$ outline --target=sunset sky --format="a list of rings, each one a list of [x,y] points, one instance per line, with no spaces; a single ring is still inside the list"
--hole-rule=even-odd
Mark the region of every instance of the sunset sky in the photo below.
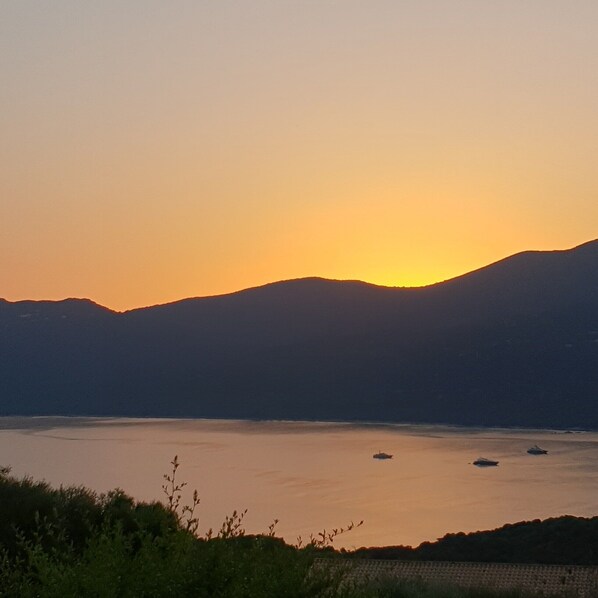
[[[147,0],[3,0],[0,11],[0,296],[10,300],[85,297],[119,310],[195,296],[218,294],[282,279],[317,276],[403,286],[423,285],[450,278],[525,249],[565,249],[598,237],[598,3],[594,0],[361,0],[189,0],[172,2]]]

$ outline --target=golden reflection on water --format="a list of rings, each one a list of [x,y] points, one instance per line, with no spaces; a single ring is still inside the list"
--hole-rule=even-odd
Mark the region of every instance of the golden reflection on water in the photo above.
[[[453,532],[495,528],[505,523],[568,514],[592,517],[598,509],[598,434],[589,432],[569,434],[548,431],[446,428],[438,426],[372,425],[289,422],[252,422],[221,420],[106,419],[100,418],[0,418],[0,465],[10,465],[17,476],[26,474],[59,485],[85,485],[100,492],[119,487],[141,500],[161,499],[162,477],[175,453],[179,455],[181,480],[187,481],[189,493],[196,487],[201,497],[201,529],[218,528],[227,513],[248,508],[245,524],[248,532],[263,532],[274,519],[280,520],[276,531],[290,541],[362,519],[365,525],[334,541],[336,546],[416,544]],[[480,455],[499,460],[499,467],[479,469],[470,464]],[[529,456],[525,450],[536,443],[550,451],[546,456]],[[379,449],[395,455],[392,460],[378,461],[371,458]]]

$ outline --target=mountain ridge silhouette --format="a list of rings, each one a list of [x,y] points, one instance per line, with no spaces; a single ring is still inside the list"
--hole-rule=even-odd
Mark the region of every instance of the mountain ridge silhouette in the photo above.
[[[424,287],[384,287],[357,281],[336,281],[314,277],[282,281],[223,295],[189,299],[116,313],[89,300],[0,302],[0,392],[0,414],[45,414],[360,420],[518,426],[598,428],[598,243],[597,239],[569,250],[522,252],[466,274]]]

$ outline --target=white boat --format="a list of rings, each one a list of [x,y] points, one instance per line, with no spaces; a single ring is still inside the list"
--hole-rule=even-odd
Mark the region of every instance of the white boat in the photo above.
[[[548,451],[539,447],[538,445],[534,445],[527,450],[527,453],[533,455],[543,455],[548,453]]]
[[[489,459],[482,457],[480,457],[473,462],[474,465],[482,467],[495,466],[497,466],[499,462],[494,460]]]
[[[379,452],[373,455],[374,460],[375,459],[383,460],[387,459],[391,459],[393,456],[394,455],[382,452]]]

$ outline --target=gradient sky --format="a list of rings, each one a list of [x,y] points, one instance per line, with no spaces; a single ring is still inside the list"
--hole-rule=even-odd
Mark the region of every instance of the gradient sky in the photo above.
[[[422,285],[452,277],[525,249],[564,249],[598,237],[598,1],[508,0],[335,0],[198,0],[163,2],[148,0],[2,0],[0,10],[0,296],[8,299],[86,297],[118,310],[184,298],[226,292],[277,280],[311,275],[403,286]]]

